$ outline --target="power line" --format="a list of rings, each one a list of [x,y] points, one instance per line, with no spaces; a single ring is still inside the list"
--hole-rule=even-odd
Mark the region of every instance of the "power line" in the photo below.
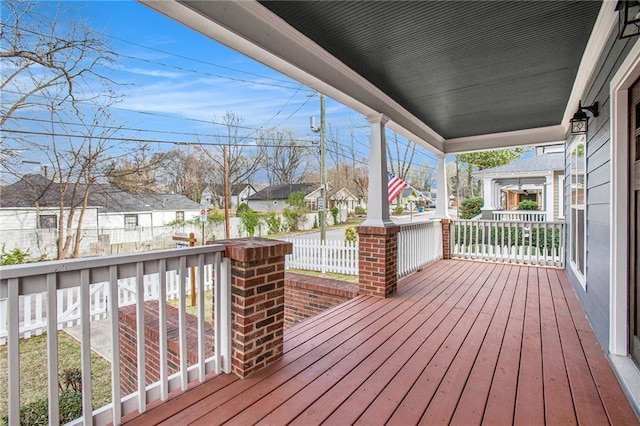
[[[72,134],[45,132],[41,132],[1,128],[0,132],[16,134],[34,135],[41,136],[55,137],[80,138],[84,139],[89,138],[103,140],[138,143],[144,143],[169,144],[187,146],[229,146],[227,145],[261,148],[262,147],[285,148],[312,148],[314,145],[292,145],[270,144],[250,144],[228,143],[201,142],[185,141],[175,141],[152,139],[145,139],[139,138],[106,136],[100,135],[92,136]],[[260,140],[277,140],[274,138],[263,138]],[[289,140],[293,142],[307,142],[303,140]]]

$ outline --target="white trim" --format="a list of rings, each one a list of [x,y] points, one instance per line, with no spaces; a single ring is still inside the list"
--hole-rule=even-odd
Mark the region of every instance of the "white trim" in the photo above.
[[[640,372],[630,357],[610,354],[609,359],[613,367],[613,369],[625,393],[632,403],[632,407],[639,418],[640,416]]]
[[[565,129],[565,133],[569,131],[569,123],[571,118],[576,111],[581,98],[586,91],[587,85],[591,80],[596,68],[597,62],[601,56],[612,30],[616,28],[618,13],[615,11],[616,1],[609,0],[603,2],[597,19],[592,31],[579,67],[563,118],[562,123]]]
[[[628,162],[628,90],[640,76],[640,42],[637,40],[627,57],[614,76],[610,84],[611,110],[610,128],[611,136],[611,178],[610,221],[611,225],[610,238],[611,243],[610,252],[610,315],[609,348],[610,354],[625,356],[629,353],[628,340],[628,279],[627,275],[628,259],[628,247],[629,239],[627,226],[628,222],[628,193],[629,189],[627,180],[629,171]]]
[[[565,220],[565,202],[564,195],[565,176],[566,175],[562,174],[558,176],[558,219]]]
[[[587,180],[588,176],[587,169],[587,139],[585,135],[572,136],[568,147],[569,151],[569,215],[568,226],[569,242],[568,247],[569,259],[568,263],[575,276],[585,292],[587,289],[586,274],[587,276],[587,246],[588,242],[587,227]],[[582,157],[576,157],[581,158],[584,163],[581,173],[583,174],[583,199],[581,204],[574,204],[572,187],[573,183],[573,178],[574,158],[572,154],[575,145],[580,144],[584,145]],[[574,260],[574,246],[578,246],[574,232],[574,210],[583,210],[583,228],[582,232],[583,238],[582,244],[583,252],[581,258],[583,269],[581,272]],[[580,172],[580,166],[575,168]]]
[[[446,153],[458,153],[481,150],[499,149],[507,147],[538,145],[546,145],[554,143],[563,143],[566,139],[567,129],[561,125],[506,132],[481,135],[449,139],[445,140],[444,147]]]

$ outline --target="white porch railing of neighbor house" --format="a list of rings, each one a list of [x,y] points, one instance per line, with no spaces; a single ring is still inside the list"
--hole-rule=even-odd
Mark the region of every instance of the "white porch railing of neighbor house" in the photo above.
[[[21,338],[27,338],[45,333],[47,328],[46,292],[41,293],[24,295],[19,297],[19,334]],[[81,296],[80,287],[63,288],[57,291],[57,312],[58,330],[74,326],[80,324],[80,304]],[[107,282],[91,284],[90,293],[90,321],[107,318],[109,313],[108,297],[109,293],[109,286]],[[136,278],[118,279],[118,307],[135,304],[137,300],[136,291]],[[158,274],[144,276],[144,301],[157,300],[160,296],[159,279]],[[166,300],[174,300],[179,298],[179,291],[180,275],[175,271],[166,275]],[[0,299],[0,345],[6,344],[7,336],[7,299]],[[204,282],[205,290],[210,290],[213,286],[212,265],[205,265]],[[196,268],[187,268],[187,283],[196,282]],[[191,285],[187,284],[185,291],[187,295],[191,295]]]
[[[398,277],[402,277],[419,270],[431,263],[443,258],[442,235],[442,226],[439,220],[433,221],[400,225],[400,230],[398,234],[398,256],[397,261],[398,273]]]
[[[0,273],[0,299],[7,299],[8,410],[9,424],[18,424],[20,408],[20,369],[30,367],[21,364],[19,347],[20,333],[19,299],[23,296],[43,294],[46,301],[46,324],[48,365],[47,378],[49,409],[49,424],[59,424],[58,353],[58,291],[68,289],[79,289],[78,303],[81,329],[82,417],[74,423],[93,424],[120,424],[122,416],[137,410],[144,413],[148,403],[158,399],[167,400],[169,392],[180,389],[184,391],[194,381],[202,382],[208,372],[230,372],[231,344],[231,300],[230,261],[223,258],[225,247],[220,244],[177,250],[167,250],[127,255],[116,255],[97,258],[77,259],[3,267]],[[129,395],[121,395],[120,361],[119,320],[119,296],[122,280],[133,280],[134,288],[127,288],[127,292],[135,291],[137,342],[145,342],[145,318],[144,311],[146,276],[155,276],[159,283],[158,310],[159,354],[158,352],[160,380],[146,386],[145,366],[146,362],[145,345],[137,345],[137,391]],[[112,336],[111,389],[112,401],[108,406],[92,410],[91,361],[91,312],[93,287],[107,285],[107,308]],[[176,373],[169,376],[167,337],[167,282],[178,273],[178,332],[179,362]],[[187,355],[187,338],[186,295],[189,282],[186,272],[192,267],[196,269],[197,314],[197,363],[188,366]],[[212,303],[205,299],[205,268],[208,264],[212,268],[214,279],[214,356],[205,358],[205,320],[205,303]]]
[[[451,226],[451,258],[478,259],[511,263],[563,267],[565,256],[565,222],[490,221],[474,220],[453,220]]]
[[[318,271],[324,273],[328,272],[349,275],[358,275],[358,249],[357,242],[351,242],[340,240],[326,240],[322,245],[321,240],[307,239],[280,238],[281,240],[293,243],[293,253],[286,256],[285,265],[286,269],[297,269]]]
[[[517,221],[536,222],[540,222],[547,221],[547,212],[543,211],[511,210],[513,211],[492,211],[492,220],[499,221]]]

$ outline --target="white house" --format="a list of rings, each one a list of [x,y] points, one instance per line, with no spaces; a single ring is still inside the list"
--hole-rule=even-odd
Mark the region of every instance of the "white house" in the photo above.
[[[514,218],[519,203],[524,200],[530,200],[536,202],[540,211],[535,213],[535,220],[554,221],[564,219],[564,148],[562,144],[545,147],[537,147],[534,156],[518,159],[508,164],[479,171],[473,174],[478,178],[482,180],[484,204],[482,211],[482,219],[495,219]],[[534,214],[529,211],[525,214],[530,216]]]

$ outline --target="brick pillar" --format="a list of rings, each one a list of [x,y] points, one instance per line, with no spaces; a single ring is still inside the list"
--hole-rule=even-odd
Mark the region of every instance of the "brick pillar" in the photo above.
[[[226,257],[231,260],[232,300],[232,371],[241,378],[245,377],[280,359],[283,353],[284,307],[284,269],[285,255],[292,253],[292,243],[260,238],[244,238],[215,242],[226,245]]]
[[[385,298],[397,291],[397,235],[400,228],[395,225],[384,227],[358,226],[359,242],[359,293]]]
[[[441,219],[442,229],[442,239],[443,255],[443,259],[451,259],[451,246],[450,248],[451,240],[450,235],[451,223],[451,219],[445,218]]]

